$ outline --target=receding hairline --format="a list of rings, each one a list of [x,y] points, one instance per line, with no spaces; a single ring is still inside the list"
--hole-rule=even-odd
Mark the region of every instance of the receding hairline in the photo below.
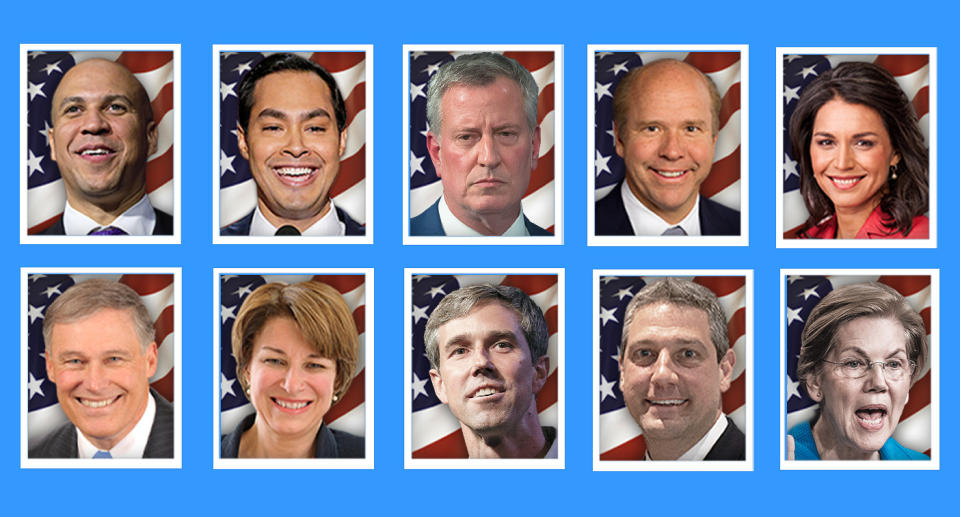
[[[119,63],[102,58],[93,58],[81,62],[67,70],[59,82],[52,98],[51,107],[51,122],[53,121],[60,105],[62,104],[63,98],[58,99],[65,84],[69,85],[73,78],[82,73],[88,68],[97,67],[113,70],[119,72],[120,76],[124,78],[125,86],[129,91],[125,93],[113,92],[106,94],[105,97],[125,97],[130,98],[131,102],[138,104],[138,110],[146,115],[143,119],[147,122],[153,121],[153,115],[151,103],[145,88],[129,69]],[[126,93],[133,93],[132,99]]]
[[[698,84],[702,85],[704,97],[710,116],[708,120],[711,126],[711,132],[715,135],[719,133],[720,127],[719,113],[722,108],[722,98],[716,85],[703,71],[688,63],[670,58],[653,61],[633,69],[621,80],[614,93],[615,102],[622,87],[629,89],[622,92],[632,99],[638,96],[639,90],[646,82],[664,79],[660,76],[668,70],[684,70],[683,74],[693,75],[699,78]],[[720,106],[716,105],[716,101],[720,101]],[[614,115],[618,115],[616,109]],[[716,92],[716,99],[713,93]]]

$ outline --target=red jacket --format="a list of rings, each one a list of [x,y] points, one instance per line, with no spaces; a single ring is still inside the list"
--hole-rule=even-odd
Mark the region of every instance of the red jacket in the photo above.
[[[892,231],[883,225],[884,220],[893,220],[879,205],[873,211],[855,236],[856,239],[888,239],[892,238],[899,239],[905,238],[914,239],[929,239],[929,218],[922,215],[914,217],[912,229],[908,235],[904,235],[898,230]],[[802,234],[804,238],[832,239],[836,238],[837,228],[836,214],[833,214]]]

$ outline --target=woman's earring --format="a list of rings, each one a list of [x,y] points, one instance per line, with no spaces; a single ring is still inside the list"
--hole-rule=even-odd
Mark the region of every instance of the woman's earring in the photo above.
[[[890,181],[895,181],[897,178],[897,167],[895,164],[890,166]]]
[[[339,397],[336,395],[334,395],[332,399],[332,400],[334,403],[338,401]]]

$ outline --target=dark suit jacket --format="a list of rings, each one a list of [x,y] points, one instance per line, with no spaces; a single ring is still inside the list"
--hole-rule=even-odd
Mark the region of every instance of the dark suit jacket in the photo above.
[[[156,216],[156,222],[153,230],[152,235],[173,235],[173,218],[172,216],[154,208]],[[61,215],[52,225],[40,233],[40,235],[65,235],[65,232]]]
[[[728,423],[727,427],[718,440],[708,453],[704,459],[705,461],[716,460],[745,460],[745,436],[729,417],[725,417]]]
[[[173,418],[173,406],[151,388],[151,394],[154,398],[156,403],[156,413],[149,437],[144,452],[143,458],[173,458],[173,443],[174,439]],[[76,428],[73,423],[68,422],[50,434],[38,445],[27,453],[29,458],[78,458],[78,453]]]
[[[410,220],[410,236],[445,236],[439,213],[439,206],[440,198],[428,208],[428,209]],[[524,223],[528,233],[532,236],[553,236],[553,234],[532,222],[524,215]]]
[[[221,236],[248,236],[254,212],[250,212],[249,214],[237,221],[220,229]],[[345,234],[349,236],[361,236],[365,235],[365,227],[353,219],[344,211],[340,208],[336,206],[336,213],[339,220],[345,224]]]
[[[318,431],[316,439],[316,448],[314,458],[365,458],[365,445],[364,438],[343,431],[332,430],[324,422]],[[238,454],[240,439],[243,433],[253,425],[256,417],[256,412],[244,418],[230,434],[223,435],[221,439],[221,458],[237,458]]]
[[[621,190],[626,184],[622,182],[605,197],[595,204],[595,235],[602,236],[610,235],[629,236],[634,235],[623,201]],[[701,195],[699,209],[699,219],[702,235],[740,235],[740,212],[726,207]]]

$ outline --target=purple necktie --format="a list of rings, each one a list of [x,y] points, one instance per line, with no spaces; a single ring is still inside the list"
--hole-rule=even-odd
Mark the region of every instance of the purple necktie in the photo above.
[[[117,227],[113,226],[108,226],[106,227],[99,227],[94,229],[90,231],[87,235],[129,235],[125,231]]]

